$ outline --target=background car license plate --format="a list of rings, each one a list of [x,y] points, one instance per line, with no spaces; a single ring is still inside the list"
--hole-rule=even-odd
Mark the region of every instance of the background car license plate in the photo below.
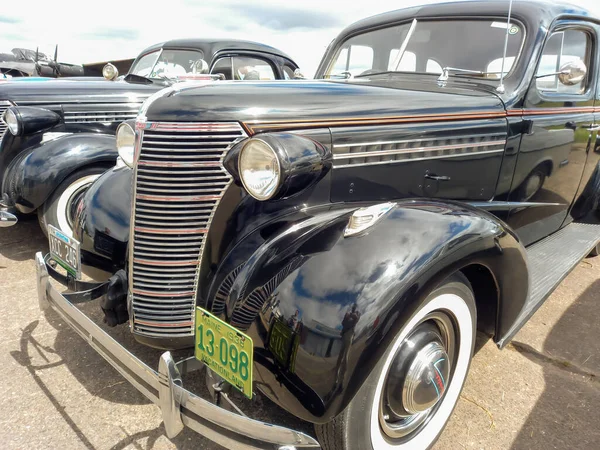
[[[195,327],[195,357],[203,362],[216,373],[245,394],[248,398],[252,398],[253,342],[251,338],[230,325],[200,307],[196,308]]]
[[[54,260],[70,274],[79,280],[80,277],[80,246],[79,242],[63,233],[52,225],[48,225],[48,231],[50,254],[52,259]]]

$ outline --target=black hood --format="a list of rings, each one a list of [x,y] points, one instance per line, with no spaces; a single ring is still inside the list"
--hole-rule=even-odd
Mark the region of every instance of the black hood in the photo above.
[[[18,81],[11,81],[0,83],[0,100],[9,100],[21,105],[53,103],[51,104],[72,103],[92,103],[101,102],[106,103],[119,102],[138,103],[144,100],[153,93],[165,87],[163,84],[145,84],[131,83],[123,80],[119,81],[111,81],[94,79],[89,81],[80,79],[75,80],[67,79],[38,79],[34,81],[25,79]]]
[[[444,87],[438,86],[434,78],[401,78],[387,77],[382,79],[356,80],[349,82],[321,81],[226,82],[217,82],[200,86],[180,84],[165,90],[143,108],[148,121],[236,121],[243,122],[256,132],[271,124],[291,124],[297,124],[301,122],[351,121],[355,120],[412,116],[470,114],[476,117],[479,113],[496,115],[504,113],[504,105],[488,86],[465,82],[453,82]],[[291,125],[287,128],[300,128],[296,125]]]

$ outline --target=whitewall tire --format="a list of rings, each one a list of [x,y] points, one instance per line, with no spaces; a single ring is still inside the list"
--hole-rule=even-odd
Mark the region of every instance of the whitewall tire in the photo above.
[[[460,273],[449,278],[434,290],[412,314],[396,335],[385,353],[344,412],[327,424],[315,426],[323,450],[427,450],[435,443],[447,423],[458,400],[468,373],[475,343],[476,315],[475,299],[467,279]],[[434,382],[432,374],[438,377],[439,383]]]
[[[73,237],[73,226],[74,214],[77,204],[89,187],[106,169],[101,167],[92,167],[76,172],[68,177],[61,183],[44,204],[38,210],[38,216],[41,228],[46,235],[47,233],[47,228],[49,224],[59,229],[69,237]]]

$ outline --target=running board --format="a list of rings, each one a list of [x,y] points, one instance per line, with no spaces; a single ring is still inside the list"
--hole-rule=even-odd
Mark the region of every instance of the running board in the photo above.
[[[514,336],[541,306],[550,295],[564,279],[592,250],[600,240],[600,224],[572,223],[561,230],[538,242],[528,247],[527,252],[529,271],[529,292],[528,299],[521,312],[509,332],[498,341],[498,347],[502,348],[511,341]]]

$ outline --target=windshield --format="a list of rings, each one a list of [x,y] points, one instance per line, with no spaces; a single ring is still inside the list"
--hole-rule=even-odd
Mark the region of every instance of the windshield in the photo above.
[[[156,79],[165,77],[172,78],[183,75],[187,75],[201,73],[208,73],[208,66],[204,60],[204,55],[202,51],[198,50],[181,50],[161,49],[142,56],[131,69],[129,73],[135,75]]]
[[[380,72],[392,71],[440,74],[444,68],[455,68],[478,72],[488,78],[500,78],[501,65],[507,28],[507,22],[491,20],[439,20],[415,21],[396,26],[371,31],[351,37],[340,46],[326,69],[325,78],[346,78]],[[509,73],[516,61],[522,46],[525,32],[520,24],[512,23],[509,28],[507,57],[504,68],[505,74]],[[473,76],[473,74],[456,71],[449,75]]]

